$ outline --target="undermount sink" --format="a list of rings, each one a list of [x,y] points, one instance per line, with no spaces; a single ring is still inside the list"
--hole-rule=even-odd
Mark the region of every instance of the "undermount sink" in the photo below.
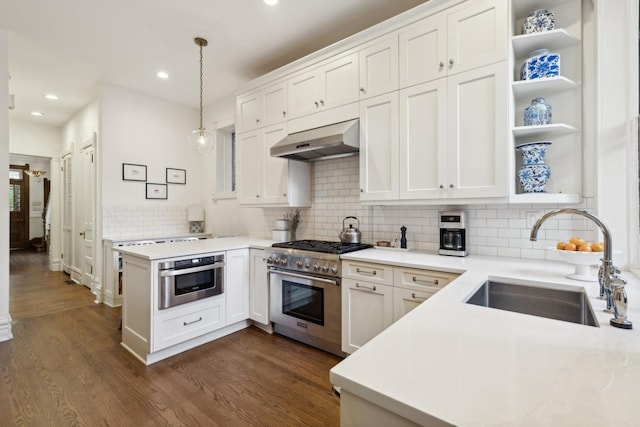
[[[465,303],[520,313],[564,321],[590,326],[599,327],[598,322],[584,290],[567,290],[516,284],[487,280]]]

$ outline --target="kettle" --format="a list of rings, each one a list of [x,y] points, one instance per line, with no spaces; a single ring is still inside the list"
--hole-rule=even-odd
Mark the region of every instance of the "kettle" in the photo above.
[[[348,229],[345,225],[345,222],[349,219],[353,219],[357,221],[359,226],[359,221],[356,217],[352,216],[346,216],[343,221],[343,229],[338,235],[340,239],[342,244],[359,244],[361,240],[361,233],[358,229],[353,227],[353,224],[349,224]]]

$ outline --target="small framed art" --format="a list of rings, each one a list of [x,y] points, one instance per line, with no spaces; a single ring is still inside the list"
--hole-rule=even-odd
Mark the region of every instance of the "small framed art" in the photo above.
[[[151,183],[146,183],[146,199],[162,199],[167,200],[167,184]]]
[[[146,165],[131,164],[123,163],[122,166],[122,179],[126,181],[140,181],[145,182],[147,179],[147,169]]]
[[[169,184],[186,184],[186,170],[182,169],[166,168],[166,182]]]

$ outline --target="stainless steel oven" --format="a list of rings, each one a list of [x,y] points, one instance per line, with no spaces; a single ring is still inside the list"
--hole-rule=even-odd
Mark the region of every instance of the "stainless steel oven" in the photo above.
[[[159,291],[158,308],[163,309],[209,297],[222,294],[224,290],[224,254],[164,262],[159,264]]]
[[[266,251],[270,292],[270,315],[275,332],[342,357],[346,356],[341,349],[342,305],[340,254],[370,247],[368,244],[343,244],[339,242],[330,242],[310,240],[277,243]]]
[[[274,331],[281,334],[332,353],[342,355],[341,348],[341,291],[339,278],[321,278],[273,269],[269,269],[270,303],[270,313],[271,319],[274,323]]]

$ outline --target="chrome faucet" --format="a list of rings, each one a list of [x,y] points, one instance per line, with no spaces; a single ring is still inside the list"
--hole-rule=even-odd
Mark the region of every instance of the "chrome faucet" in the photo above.
[[[615,327],[626,329],[632,329],[632,322],[628,321],[626,316],[627,308],[627,296],[624,288],[627,282],[620,274],[620,270],[613,265],[612,257],[613,251],[611,234],[607,226],[597,217],[585,211],[571,208],[563,208],[550,211],[540,217],[532,227],[530,237],[530,241],[536,241],[538,230],[544,221],[553,216],[560,214],[573,214],[585,217],[591,220],[598,225],[602,232],[604,237],[604,251],[601,265],[599,269],[598,276],[600,287],[600,297],[605,293],[607,300],[607,308],[609,309],[613,306],[614,317],[610,320],[610,324]]]

